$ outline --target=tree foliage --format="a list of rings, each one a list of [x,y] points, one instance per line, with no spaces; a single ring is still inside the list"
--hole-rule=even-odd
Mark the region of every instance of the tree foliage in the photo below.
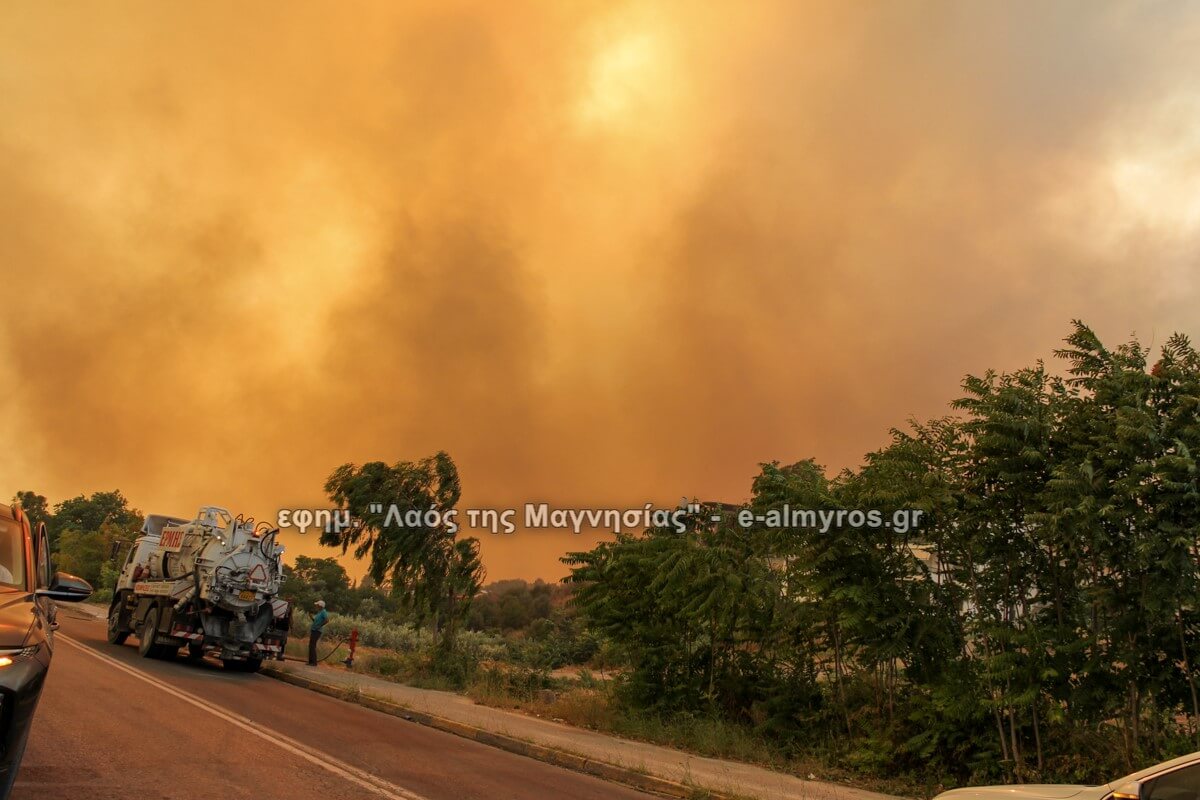
[[[736,510],[699,514],[685,534],[655,529],[568,556],[582,619],[624,649],[630,668],[624,689],[629,702],[666,712],[713,713],[742,721],[796,748],[823,748],[854,768],[969,778],[1101,780],[1159,757],[1194,748],[1199,740],[1200,558],[1200,357],[1185,336],[1171,336],[1155,362],[1136,340],[1111,350],[1083,323],[1076,323],[1052,370],[1041,364],[1007,373],[991,371],[966,377],[952,416],[893,430],[889,445],[868,455],[860,468],[832,476],[813,461],[763,464],[744,507],[765,519],[770,509],[880,509],[885,520],[899,508],[924,512],[920,528],[837,524],[828,527],[736,525]]]
[[[23,490],[17,492],[13,499],[13,504],[20,506],[35,527],[38,523],[47,523],[51,516],[48,501],[45,496],[32,491]]]
[[[526,629],[537,621],[550,619],[555,610],[564,607],[570,594],[569,587],[540,580],[531,583],[518,579],[495,581],[484,588],[472,604],[467,626],[474,630],[513,631]]]
[[[479,541],[473,538],[456,539],[446,519],[459,500],[461,489],[457,468],[448,454],[441,452],[416,462],[345,464],[334,470],[325,484],[326,495],[338,508],[349,512],[352,522],[348,529],[324,531],[321,544],[341,547],[343,554],[353,548],[354,557],[368,559],[370,577],[378,584],[387,583],[417,616],[431,621],[445,649],[452,650],[457,632],[482,584],[484,572],[479,556]],[[414,520],[407,512],[417,512],[423,518]]]
[[[144,519],[138,510],[131,508],[128,501],[119,490],[96,492],[89,496],[80,495],[56,504],[52,515],[46,520],[52,552],[60,549],[59,540],[65,531],[70,530],[87,533],[98,532],[106,525],[111,525],[115,529],[132,535],[140,529]]]

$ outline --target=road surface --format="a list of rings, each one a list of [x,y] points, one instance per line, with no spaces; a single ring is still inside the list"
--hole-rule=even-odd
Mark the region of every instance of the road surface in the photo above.
[[[225,800],[299,800],[364,798],[394,800],[538,800],[561,797],[576,800],[645,800],[648,795],[343,702],[262,676],[224,672],[218,662],[155,661],[138,657],[134,637],[123,648],[106,644],[104,622],[81,618],[63,609],[52,664],[12,800],[138,800],[214,798]]]

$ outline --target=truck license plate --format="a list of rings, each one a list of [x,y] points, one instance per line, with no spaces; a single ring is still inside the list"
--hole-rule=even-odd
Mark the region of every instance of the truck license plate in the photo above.
[[[244,601],[253,601],[256,595],[254,591],[250,590],[244,590],[239,593],[239,598]]]

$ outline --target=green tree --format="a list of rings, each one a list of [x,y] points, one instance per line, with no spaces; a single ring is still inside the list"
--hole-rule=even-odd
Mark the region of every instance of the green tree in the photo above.
[[[877,772],[915,770],[966,778],[1093,780],[1200,744],[1200,464],[1200,356],[1184,336],[1170,336],[1155,363],[1137,340],[1108,349],[1087,326],[1077,322],[1056,357],[1066,370],[1044,366],[967,376],[954,416],[893,431],[888,446],[867,455],[862,466],[831,477],[814,461],[764,464],[747,505],[761,521],[747,528],[729,524],[729,511],[713,506],[681,532],[655,528],[568,556],[581,620],[628,664],[624,698],[662,713],[703,710],[754,724],[789,748],[818,745],[843,763]],[[926,521],[914,531],[837,522],[819,527],[775,521],[766,512],[788,506],[812,511],[921,509]]]
[[[284,565],[285,582],[283,592],[284,596],[292,599],[298,607],[310,611],[314,603],[319,599],[325,600],[331,612],[347,614],[354,613],[358,604],[358,599],[352,597],[351,583],[345,567],[332,557],[319,558],[297,555],[294,565]]]
[[[105,585],[105,567],[111,568],[109,555],[115,542],[129,542],[129,532],[114,523],[106,522],[97,530],[78,530],[70,527],[62,531],[59,541],[60,548],[57,557],[57,568],[79,576],[90,582],[95,588],[113,588]]]
[[[369,574],[377,584],[387,582],[419,618],[429,620],[439,635],[442,650],[453,650],[456,634],[482,584],[483,569],[478,556],[478,540],[472,539],[455,540],[449,518],[459,499],[461,487],[457,468],[448,454],[441,452],[416,462],[344,464],[332,472],[324,487],[332,503],[351,514],[352,525],[344,530],[332,530],[322,533],[321,544],[340,547],[345,554],[353,546],[355,558],[369,558]]]
[[[137,532],[145,520],[139,511],[130,507],[128,501],[119,490],[104,492],[96,492],[86,497],[82,495],[55,504],[53,515],[47,521],[51,552],[57,551],[59,537],[67,529],[83,532],[97,532],[106,524],[111,524],[119,530],[132,534]]]
[[[666,711],[710,709],[748,720],[752,708],[767,701],[772,680],[767,665],[780,663],[772,646],[776,603],[781,594],[782,572],[775,567],[763,539],[735,524],[729,510],[710,504],[688,518],[684,533],[671,528],[652,528],[643,536],[624,535],[591,551],[568,554],[563,560],[571,566],[575,603],[587,624],[624,649],[633,668],[624,687],[634,703]]]
[[[40,523],[48,523],[51,516],[47,498],[32,491],[18,491],[13,499],[13,503],[20,506],[33,525]]]
[[[963,474],[964,503],[959,515],[959,549],[952,561],[958,582],[970,587],[971,612],[967,617],[967,633],[974,645],[969,654],[977,661],[995,717],[1001,752],[1019,778],[1044,766],[1041,727],[1049,680],[1062,673],[1063,663],[1051,664],[1046,660],[1047,645],[1058,641],[1051,627],[1056,611],[1063,626],[1062,580],[1056,572],[1063,566],[1054,541],[1039,520],[1043,492],[1054,466],[1055,444],[1054,432],[1063,385],[1041,366],[1001,375],[990,371],[980,377],[970,376],[962,383],[967,394],[954,404],[969,415],[962,426],[970,442],[970,457]],[[1032,731],[1033,764],[1026,763],[1025,725]]]

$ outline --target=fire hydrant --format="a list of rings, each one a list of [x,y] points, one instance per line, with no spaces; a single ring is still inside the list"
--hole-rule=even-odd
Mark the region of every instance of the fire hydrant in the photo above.
[[[359,636],[358,630],[356,628],[351,631],[349,639],[349,655],[343,662],[349,670],[353,668],[354,656]]]

